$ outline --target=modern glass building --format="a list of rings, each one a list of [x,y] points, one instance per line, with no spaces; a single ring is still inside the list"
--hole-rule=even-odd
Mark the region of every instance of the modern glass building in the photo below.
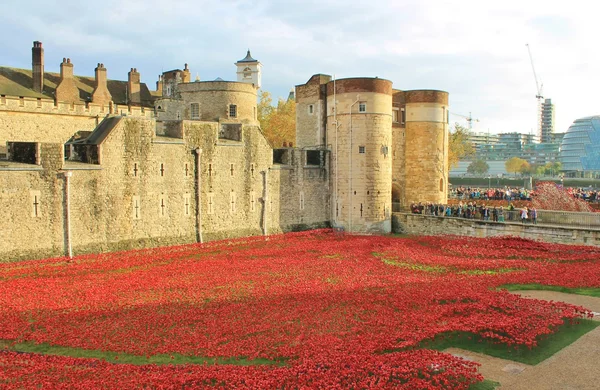
[[[600,116],[592,116],[578,119],[569,127],[562,141],[560,155],[560,159],[562,166],[562,170],[566,176],[573,177],[583,177],[600,178]]]

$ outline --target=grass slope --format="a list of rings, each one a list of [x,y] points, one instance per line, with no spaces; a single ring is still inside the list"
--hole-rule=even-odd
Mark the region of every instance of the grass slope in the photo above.
[[[590,296],[600,298],[600,288],[584,288],[586,287],[579,288],[570,288],[558,286],[554,286],[535,284],[508,284],[506,285],[499,286],[500,289],[505,289],[509,291],[528,290],[544,290],[561,292],[582,295]]]
[[[0,350],[7,350],[19,352],[49,355],[67,356],[77,358],[88,358],[104,360],[108,362],[139,365],[154,364],[158,365],[173,364],[215,364],[244,366],[255,365],[275,365],[280,366],[285,365],[285,360],[251,359],[247,359],[243,357],[235,358],[213,358],[197,356],[188,356],[177,354],[168,355],[164,354],[149,356],[144,356],[107,351],[89,350],[78,348],[65,347],[46,344],[38,344],[31,342],[25,342],[15,343],[5,340],[0,340]]]
[[[459,348],[471,351],[485,354],[499,358],[515,361],[531,365],[535,365],[545,360],[572,343],[588,332],[600,326],[600,322],[584,319],[580,319],[577,323],[571,324],[567,323],[558,328],[556,332],[543,338],[538,341],[538,346],[531,349],[510,347],[504,344],[493,343],[487,340],[483,340],[477,335],[465,332],[448,334],[443,335],[435,339],[421,344],[420,347],[434,349],[442,351],[448,348]]]

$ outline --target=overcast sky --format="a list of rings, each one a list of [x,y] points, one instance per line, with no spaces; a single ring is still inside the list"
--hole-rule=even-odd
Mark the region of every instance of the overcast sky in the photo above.
[[[43,41],[46,71],[57,72],[63,57],[71,57],[76,74],[91,76],[97,63],[104,62],[110,78],[126,80],[129,69],[136,66],[144,81],[153,89],[159,73],[189,64],[193,80],[197,73],[202,80],[235,79],[235,62],[245,56],[247,47],[263,65],[263,88],[277,97],[286,97],[294,85],[305,83],[313,74],[322,73],[344,77],[378,77],[392,80],[396,89],[440,89],[450,92],[450,112],[480,119],[473,126],[475,131],[506,132],[512,131],[527,132],[536,130],[536,86],[526,46],[530,44],[538,77],[543,84],[543,94],[556,105],[556,132],[564,132],[577,117],[600,114],[599,3],[591,0],[551,1],[524,0],[516,1],[452,1],[430,0],[407,1],[353,0],[274,0],[240,1],[179,0],[175,1],[135,0],[70,1],[2,0],[0,17],[0,66],[31,68],[31,47],[34,40]],[[455,114],[450,120],[466,125],[465,119]]]

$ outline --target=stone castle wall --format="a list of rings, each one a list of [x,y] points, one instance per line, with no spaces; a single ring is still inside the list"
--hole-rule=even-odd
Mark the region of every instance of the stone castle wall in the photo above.
[[[291,165],[281,169],[272,165],[272,150],[256,125],[243,126],[241,142],[219,139],[219,122],[180,121],[182,138],[156,137],[156,121],[149,119],[123,117],[102,144],[102,165],[63,162],[63,143],[41,143],[41,166],[27,166],[19,170],[3,170],[0,166],[2,237],[0,244],[0,261],[57,256],[66,254],[65,225],[65,178],[61,171],[72,171],[69,188],[71,238],[74,254],[196,242],[201,232],[205,241],[251,235],[264,234],[264,217],[268,234],[328,225],[329,204],[328,179],[326,167],[304,168],[303,151],[291,149],[295,156]],[[267,203],[262,202],[265,190],[262,172],[267,172]],[[198,160],[197,149],[201,149],[199,177],[196,171]],[[200,226],[197,217],[198,200],[201,206]]]
[[[133,107],[118,105],[73,104],[61,102],[56,103],[52,100],[23,97],[1,96],[0,102],[0,145],[4,145],[8,142],[57,142],[64,143],[74,134],[78,131],[83,130],[91,131],[96,127],[100,120],[111,113],[122,113],[129,116],[152,118],[154,114],[153,110],[145,109],[141,107]]]
[[[502,223],[486,221],[477,221],[458,218],[427,216],[403,213],[393,213],[393,232],[398,233],[424,235],[444,235],[449,234],[453,235],[479,237],[506,236],[512,236],[548,242],[568,244],[600,245],[600,230],[583,228],[536,225],[516,223]]]

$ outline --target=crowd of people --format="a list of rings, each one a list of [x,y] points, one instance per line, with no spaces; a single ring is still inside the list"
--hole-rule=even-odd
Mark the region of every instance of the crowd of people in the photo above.
[[[485,189],[474,187],[464,187],[460,187],[452,188],[448,196],[460,199],[464,199],[501,200],[505,200],[509,201],[516,200],[531,200],[531,197],[534,196],[534,192],[523,188],[510,187],[498,188],[485,188]]]
[[[450,217],[472,219],[478,219],[486,221],[502,222],[509,221],[516,221],[520,220],[523,224],[529,221],[536,225],[537,221],[537,209],[525,207],[516,210],[510,202],[506,208],[502,206],[498,207],[495,206],[491,207],[484,204],[479,205],[475,202],[468,202],[464,205],[461,201],[456,205],[448,205],[418,202],[411,204],[410,209],[412,214],[417,214],[446,217]]]
[[[492,188],[467,187],[461,186],[460,187],[452,188],[449,193],[449,197],[464,200],[497,200],[516,201],[514,200],[531,201],[535,196],[535,191],[516,187]],[[570,187],[565,190],[576,198],[592,203],[600,202],[600,190],[594,189],[589,189]]]

